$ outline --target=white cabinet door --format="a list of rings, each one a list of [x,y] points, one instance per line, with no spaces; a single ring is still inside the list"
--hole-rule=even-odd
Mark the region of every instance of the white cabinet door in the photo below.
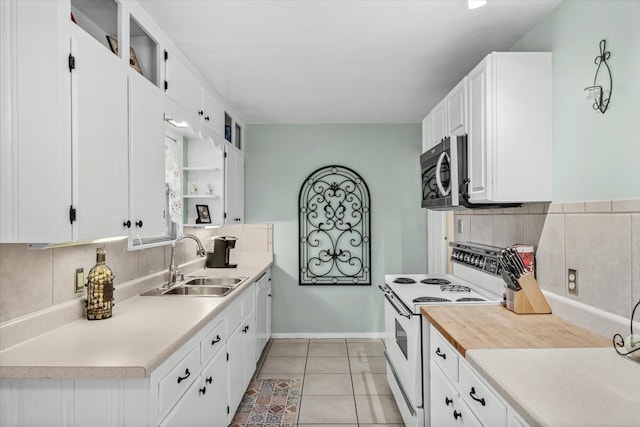
[[[256,324],[255,309],[250,311],[249,315],[246,322],[247,330],[245,334],[244,355],[244,389],[247,388],[256,369]]]
[[[228,399],[230,408],[230,414],[234,414],[238,407],[245,390],[244,381],[244,358],[243,354],[245,338],[245,334],[243,330],[245,323],[241,323],[236,330],[232,333],[227,342],[227,351],[229,355],[229,360],[227,364],[228,368],[228,377],[229,383],[228,385],[229,395]]]
[[[226,351],[222,348],[217,354],[210,363],[203,371],[202,375],[206,389],[206,393],[204,396],[204,427],[213,427],[226,426],[228,423],[228,412],[227,414],[228,401],[227,386],[228,388],[227,370]]]
[[[118,58],[92,39],[88,40],[71,39],[72,52],[75,57],[75,68],[71,74],[72,96],[72,126],[73,198],[73,204],[77,211],[77,218],[74,224],[74,240],[79,241],[115,236],[127,235],[127,230],[124,224],[128,216],[128,155],[127,76]]]
[[[129,234],[133,237],[153,237],[167,234],[166,207],[165,160],[164,114],[161,92],[153,85],[144,79],[135,76],[129,78],[129,163],[130,197],[129,201],[130,213],[129,218],[131,222]]]
[[[257,282],[256,311],[256,362],[260,357],[262,352],[269,338],[270,328],[270,306],[271,300],[270,296],[271,290],[269,278],[267,273],[262,279]]]
[[[454,136],[462,135],[467,133],[467,78],[467,76],[456,85],[445,98],[447,117],[447,130],[446,134],[452,138],[452,144],[455,139]]]
[[[432,123],[431,146],[435,145],[442,141],[448,135],[447,130],[447,120],[446,103],[444,98],[431,112],[430,114],[432,117]]]
[[[455,410],[454,404],[459,396],[457,392],[447,379],[435,362],[431,360],[431,378],[430,382],[431,404],[431,426],[445,427],[457,425],[453,414]]]
[[[203,89],[202,95],[204,116],[203,114],[204,125],[213,130],[220,135],[224,137],[224,109],[220,102],[210,93],[207,90]]]
[[[226,154],[225,175],[225,201],[226,211],[225,224],[236,224],[244,222],[244,157],[243,152],[227,144]]]
[[[199,117],[203,116],[201,93],[202,87],[199,81],[191,72],[183,62],[173,53],[169,52],[166,60],[165,91],[168,96],[185,109],[188,114]]]
[[[490,158],[489,148],[488,109],[490,92],[489,87],[489,79],[491,63],[488,56],[474,68],[468,76],[469,123],[468,154],[470,183],[468,188],[468,192],[471,200],[486,199],[488,195],[488,170]]]
[[[203,392],[204,382],[202,377],[198,377],[185,394],[178,402],[174,408],[160,424],[159,427],[202,427],[204,422],[203,413]]]
[[[432,120],[432,116],[431,114],[423,119],[422,124],[422,151],[423,153],[428,150],[431,146],[432,138],[432,128],[431,124]]]

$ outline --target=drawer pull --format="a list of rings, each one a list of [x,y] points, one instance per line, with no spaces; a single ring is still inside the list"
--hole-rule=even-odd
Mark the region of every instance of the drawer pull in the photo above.
[[[475,401],[479,402],[482,406],[486,406],[486,403],[484,398],[477,398],[475,395],[476,392],[474,387],[472,387],[470,393],[469,392],[470,397],[474,399]]]
[[[185,376],[183,377],[178,376],[177,382],[178,384],[182,382],[182,381],[186,379],[190,376],[190,372],[188,368],[185,371]]]
[[[458,412],[454,410],[454,413],[453,414],[455,419],[457,420],[458,418],[462,418],[462,413]]]
[[[199,388],[199,393],[203,395],[206,394],[206,386],[203,386],[200,390]]]
[[[438,347],[435,352],[435,354],[441,357],[446,360],[446,355],[445,353],[441,353],[440,348]]]
[[[219,335],[216,335],[216,337],[213,341],[212,339],[211,345],[213,345],[221,341],[221,339]]]
[[[448,406],[453,403],[453,400],[445,396],[445,402],[446,406]]]
[[[211,376],[209,377],[205,380],[206,383],[211,384],[213,379],[212,378]]]

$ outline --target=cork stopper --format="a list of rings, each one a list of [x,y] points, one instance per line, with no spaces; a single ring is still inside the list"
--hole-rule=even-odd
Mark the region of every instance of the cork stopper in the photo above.
[[[99,263],[104,263],[106,260],[106,252],[104,247],[100,248],[97,248],[96,253],[96,262]]]

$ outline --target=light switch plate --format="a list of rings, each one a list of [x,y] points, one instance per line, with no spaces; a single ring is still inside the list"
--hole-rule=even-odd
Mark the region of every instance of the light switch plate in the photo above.
[[[75,272],[75,288],[74,293],[79,293],[84,291],[84,275],[83,268],[77,268]]]
[[[458,234],[462,234],[464,231],[464,220],[462,219],[458,219],[457,222],[457,232]]]

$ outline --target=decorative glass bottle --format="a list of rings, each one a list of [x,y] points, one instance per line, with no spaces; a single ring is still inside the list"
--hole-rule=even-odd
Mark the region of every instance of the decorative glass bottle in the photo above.
[[[114,275],[111,269],[105,264],[106,256],[104,247],[96,249],[96,265],[92,268],[88,274],[87,285],[87,320],[94,320],[110,318],[112,316],[113,298],[113,287]]]

